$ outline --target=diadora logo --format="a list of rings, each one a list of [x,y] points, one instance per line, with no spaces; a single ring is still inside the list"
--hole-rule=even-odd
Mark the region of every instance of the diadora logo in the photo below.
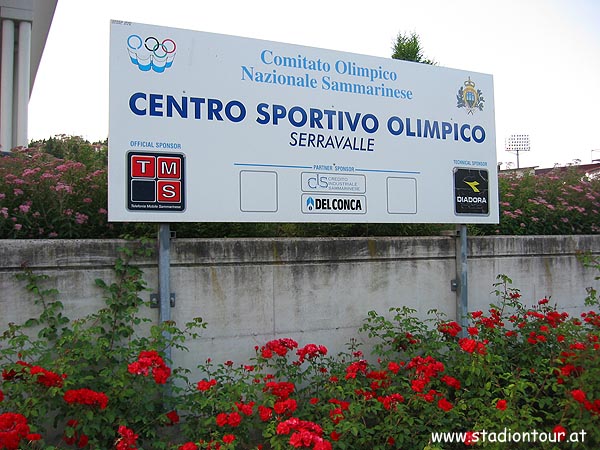
[[[489,175],[487,170],[463,168],[455,167],[454,173],[455,214],[484,215],[489,215]]]
[[[479,193],[480,191],[477,187],[480,183],[477,181],[468,181],[464,180],[464,183],[468,185],[475,193]]]
[[[167,38],[161,41],[157,38],[153,36],[143,38],[136,34],[131,34],[127,39],[127,48],[131,62],[135,65],[142,71],[151,71],[161,73],[172,66],[176,51],[177,46],[173,39]]]

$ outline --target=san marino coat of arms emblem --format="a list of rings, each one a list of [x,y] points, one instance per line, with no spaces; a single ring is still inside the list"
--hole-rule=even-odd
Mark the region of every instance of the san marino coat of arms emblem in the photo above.
[[[482,112],[485,100],[480,89],[475,89],[475,83],[468,76],[468,80],[464,82],[464,86],[460,87],[457,94],[457,108],[466,108],[468,114],[473,114],[476,108],[477,109]]]

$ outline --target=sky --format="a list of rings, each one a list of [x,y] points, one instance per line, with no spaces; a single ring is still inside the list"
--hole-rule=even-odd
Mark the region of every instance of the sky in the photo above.
[[[600,0],[379,0],[304,0],[300,3],[277,0],[59,0],[29,103],[29,139],[44,139],[61,134],[80,136],[92,142],[108,138],[109,32],[111,19],[239,36],[389,58],[398,33],[418,33],[426,57],[435,60],[439,66],[493,74],[498,160],[504,168],[517,166],[517,155],[505,150],[506,139],[513,134],[529,134],[531,151],[519,153],[519,167],[566,165],[579,161],[585,165],[600,157]]]

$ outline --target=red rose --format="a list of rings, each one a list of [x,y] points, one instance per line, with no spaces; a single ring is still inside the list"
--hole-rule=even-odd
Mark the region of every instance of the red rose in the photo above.
[[[455,378],[448,375],[444,375],[443,377],[442,375],[441,381],[445,383],[450,387],[452,387],[456,389],[460,389],[461,385],[460,381]]]
[[[239,411],[245,415],[249,416],[253,414],[253,409],[255,402],[251,402],[247,404],[245,404],[242,402],[236,402],[235,404]]]
[[[79,404],[91,406],[99,406],[100,409],[105,409],[108,403],[108,398],[105,394],[101,392],[97,392],[92,390],[83,388],[84,389],[70,390],[66,391],[62,398],[68,403],[71,404]]]
[[[217,426],[222,427],[226,425],[227,425],[227,423],[228,417],[226,413],[219,413],[216,417],[216,422]]]
[[[37,382],[44,385],[48,387],[63,387],[63,379],[67,377],[64,374],[61,376],[51,371],[45,369],[39,366],[33,366],[30,370],[30,374],[35,378]]]
[[[440,398],[442,399],[438,400],[438,407],[446,412],[451,410],[452,408],[453,410],[453,405],[447,400],[444,398]]]
[[[38,434],[34,434],[30,433],[30,429],[26,419],[23,415],[16,413],[4,413],[0,415],[0,442],[1,448],[9,450],[17,450],[20,446],[20,440],[40,440],[41,436]]]
[[[472,339],[466,338],[461,338],[459,341],[459,346],[465,351],[469,353],[473,353],[475,351],[476,347],[476,341]]]
[[[153,378],[157,384],[165,384],[171,374],[171,370],[160,356],[157,351],[153,350],[141,351],[138,357],[138,360],[128,365],[128,372],[135,375],[139,375],[148,376],[149,372],[152,371]]]
[[[228,416],[227,421],[228,425],[233,426],[231,427],[236,427],[240,425],[242,418],[240,414],[236,412],[233,412]]]
[[[198,446],[194,443],[192,442],[188,442],[178,447],[178,450],[198,450]]]
[[[175,411],[171,411],[166,414],[166,416],[169,420],[169,425],[173,425],[179,423],[180,419],[177,412]]]
[[[235,436],[232,434],[225,434],[222,439],[224,443],[231,443],[235,441]]]
[[[464,444],[468,446],[473,445],[475,445],[478,440],[478,433],[473,431],[469,431],[465,433],[465,437]]]
[[[259,416],[262,421],[265,422],[271,419],[273,411],[269,408],[262,405],[259,405],[258,410],[259,412]]]
[[[553,433],[556,438],[555,440],[559,441],[560,442],[564,441],[566,437],[566,430],[563,426],[559,425],[556,425],[553,429]]]
[[[205,391],[209,390],[212,387],[216,385],[217,381],[214,379],[209,381],[203,380],[199,381],[197,385],[197,389],[201,391]]]
[[[132,450],[137,448],[137,440],[139,436],[130,429],[125,426],[121,425],[118,429],[118,433],[120,436],[116,443],[116,450]]]
[[[583,403],[586,401],[586,395],[584,391],[577,389],[576,390],[572,390],[571,393],[572,397],[578,402]]]

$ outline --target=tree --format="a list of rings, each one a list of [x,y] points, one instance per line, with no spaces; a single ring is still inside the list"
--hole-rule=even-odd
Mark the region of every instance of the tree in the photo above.
[[[399,33],[394,44],[392,58],[396,59],[433,65],[437,65],[437,61],[426,58],[423,54],[423,50],[421,46],[420,37],[414,32],[409,33],[411,34]]]
[[[38,140],[32,140],[29,146],[33,148],[38,148],[42,151],[51,155],[57,158],[76,161],[84,164],[91,169],[104,169],[107,164],[107,141],[91,143],[80,136],[69,136],[64,134],[60,134],[48,139]]]

